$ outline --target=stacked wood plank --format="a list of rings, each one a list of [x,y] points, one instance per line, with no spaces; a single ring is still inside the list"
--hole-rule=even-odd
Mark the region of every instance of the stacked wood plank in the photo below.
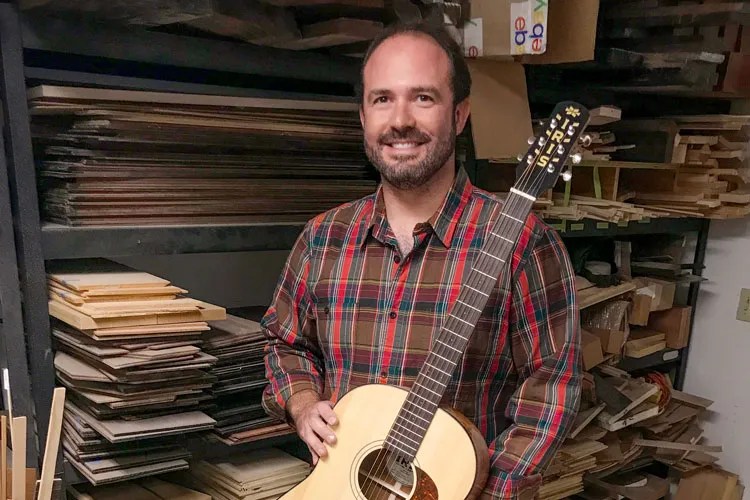
[[[750,5],[740,1],[642,0],[606,0],[601,2],[595,61],[563,72],[565,82],[570,77],[589,88],[599,88],[631,91],[686,93],[692,95],[746,95],[750,90],[750,45],[747,32],[750,25]]]
[[[265,438],[292,433],[291,426],[267,416],[261,405],[262,393],[267,381],[265,377],[264,352],[267,342],[258,322],[230,315],[225,320],[208,322],[211,329],[204,338],[203,350],[218,359],[209,372],[217,379],[210,391],[215,399],[205,406],[205,411],[216,420],[215,432],[224,443],[232,445],[250,442]]]
[[[55,360],[58,381],[68,389],[63,428],[63,446],[66,458],[93,484],[104,484],[187,468],[189,455],[183,445],[185,434],[213,428],[215,421],[198,408],[211,397],[207,391],[215,379],[207,372],[217,359],[201,350],[201,334],[208,329],[207,321],[223,319],[226,313],[222,308],[181,296],[185,291],[158,277],[105,261],[73,261],[50,264],[48,268],[50,295],[49,308],[53,321]]]
[[[386,2],[382,0],[304,0],[230,1],[194,0],[189,2],[156,0],[141,2],[125,2],[121,5],[111,5],[99,2],[85,4],[60,0],[23,0],[19,5],[33,15],[76,16],[93,22],[152,27],[163,27],[173,32],[185,35],[217,36],[242,42],[296,50],[337,47],[346,53],[356,52],[360,44],[371,40],[383,29],[384,23],[391,14],[386,9]]]
[[[373,192],[376,184],[363,151],[361,131],[355,105],[347,103],[276,100],[97,89],[40,86],[29,91],[32,132],[40,166],[39,175],[43,211],[48,221],[70,225],[176,224],[303,221],[334,206]]]
[[[190,477],[182,477],[183,482],[190,487],[208,494],[215,500],[268,500],[277,499],[306,478],[311,471],[309,464],[279,449],[268,448],[260,450],[238,454],[223,459],[203,460],[191,464]]]
[[[70,485],[67,490],[71,498],[78,500],[119,500],[123,499],[142,500],[172,500],[176,499],[187,500],[211,500],[211,496],[189,489],[177,484],[160,479],[151,477],[136,481],[119,483],[114,485],[94,486],[84,484]]]

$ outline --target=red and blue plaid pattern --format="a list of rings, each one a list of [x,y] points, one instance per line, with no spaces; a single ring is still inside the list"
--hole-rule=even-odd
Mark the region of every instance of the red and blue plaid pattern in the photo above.
[[[351,389],[364,384],[379,383],[410,387],[424,362],[432,340],[458,296],[462,279],[474,261],[502,204],[497,198],[473,186],[461,169],[441,208],[430,220],[414,228],[414,250],[402,256],[386,218],[381,191],[318,216],[306,225],[290,254],[262,324],[269,341],[265,363],[269,382],[262,401],[267,413],[286,420],[285,401],[294,393],[311,388],[335,402]],[[511,270],[499,278],[442,402],[452,406],[471,419],[486,437],[491,455],[491,470],[484,498],[532,498],[541,481],[541,473],[567,434],[578,408],[581,376],[579,326],[574,277],[567,252],[557,233],[532,214],[528,219],[513,255]]]

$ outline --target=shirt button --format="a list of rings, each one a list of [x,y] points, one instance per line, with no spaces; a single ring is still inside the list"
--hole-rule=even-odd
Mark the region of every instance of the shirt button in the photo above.
[[[401,259],[397,254],[394,258],[394,262],[395,264],[399,264],[401,260]]]
[[[395,311],[391,311],[389,315],[389,316],[391,319],[395,319],[397,317],[397,313]]]
[[[331,309],[327,306],[325,307],[324,308],[324,312],[326,315],[329,314],[330,310]]]

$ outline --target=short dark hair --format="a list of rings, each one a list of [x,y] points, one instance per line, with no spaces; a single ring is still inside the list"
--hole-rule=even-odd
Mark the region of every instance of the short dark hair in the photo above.
[[[451,64],[451,76],[450,81],[454,106],[469,97],[471,89],[471,76],[461,48],[444,27],[422,22],[415,23],[397,23],[388,27],[372,40],[362,61],[360,72],[360,79],[356,88],[357,97],[361,104],[363,100],[364,84],[364,69],[374,51],[385,41],[393,37],[406,34],[415,34],[427,36],[433,40],[441,47],[448,57]]]

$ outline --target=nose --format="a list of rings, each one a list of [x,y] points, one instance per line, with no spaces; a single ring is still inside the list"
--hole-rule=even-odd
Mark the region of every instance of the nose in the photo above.
[[[411,128],[416,125],[415,118],[409,103],[404,100],[400,100],[393,108],[393,111],[391,119],[391,127],[395,129],[400,129]]]

